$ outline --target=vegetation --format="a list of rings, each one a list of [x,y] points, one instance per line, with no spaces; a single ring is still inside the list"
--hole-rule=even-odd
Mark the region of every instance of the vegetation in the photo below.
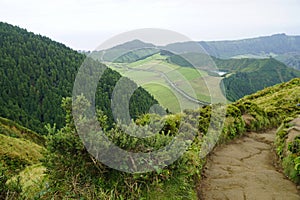
[[[147,151],[165,146],[176,134],[179,125],[193,127],[198,127],[198,132],[189,149],[174,163],[160,170],[141,174],[131,174],[115,170],[104,165],[91,156],[83,145],[75,129],[70,110],[70,98],[64,98],[63,107],[67,110],[65,119],[68,123],[62,128],[57,130],[48,127],[49,133],[47,139],[47,149],[44,154],[43,164],[46,170],[36,165],[26,169],[19,176],[28,177],[28,171],[34,170],[38,174],[47,173],[42,180],[37,181],[38,185],[34,185],[30,190],[24,185],[31,185],[21,180],[18,187],[21,188],[20,197],[25,195],[34,194],[43,199],[55,198],[110,199],[154,199],[158,198],[163,199],[196,199],[197,195],[195,191],[196,185],[201,181],[200,173],[205,160],[199,157],[200,149],[203,145],[201,140],[206,134],[211,118],[212,106],[206,106],[197,110],[188,110],[184,113],[170,115],[163,117],[155,116],[159,120],[163,120],[164,126],[161,132],[147,139],[140,139],[127,135],[118,125],[104,132],[113,142],[124,149],[132,151]],[[245,132],[253,130],[257,131],[277,126],[284,118],[297,116],[300,112],[297,106],[299,96],[300,78],[268,88],[247,97],[227,106],[226,119],[224,129],[217,143],[222,143],[239,136]],[[151,114],[147,114],[137,119],[135,123],[144,127],[149,121]],[[100,122],[104,128],[107,119],[102,112],[98,110]],[[289,96],[284,106],[282,96]],[[79,103],[84,106],[87,102],[81,98]],[[290,145],[289,149],[294,150],[296,145]],[[4,187],[10,187],[8,183]],[[18,179],[14,179],[16,184]],[[18,191],[14,189],[9,191]]]
[[[71,96],[73,84],[78,70],[86,56],[71,49],[62,44],[53,41],[48,38],[28,32],[26,30],[1,22],[0,27],[0,89],[1,93],[0,98],[0,110],[1,116],[15,121],[39,133],[46,133],[44,126],[48,123],[52,124],[56,123],[58,129],[64,126],[64,116],[63,109],[59,106],[63,97]],[[110,107],[110,99],[114,86],[121,76],[117,72],[107,69],[101,79],[98,85],[98,94],[96,100],[97,105],[109,118],[112,123],[113,119],[111,112],[107,109]],[[140,87],[131,101],[135,110],[130,111],[132,115],[137,116],[146,113],[151,106],[157,103],[155,99]],[[94,61],[94,64],[105,69],[104,65]]]
[[[137,89],[130,100],[130,114],[134,118],[128,126],[113,122],[110,106],[110,101],[115,85],[121,77],[118,73],[97,62],[48,39],[0,22],[1,49],[0,60],[1,86],[0,113],[35,130],[47,130],[47,135],[38,134],[6,118],[0,118],[0,199],[171,199],[197,199],[196,189],[201,181],[201,172],[206,158],[199,156],[214,143],[221,144],[241,135],[247,131],[260,131],[277,126],[284,120],[284,124],[278,133],[278,153],[282,158],[286,172],[293,180],[298,181],[299,176],[299,136],[288,141],[284,139],[288,136],[284,131],[291,126],[287,122],[299,115],[300,77],[287,82],[266,88],[228,105],[217,104],[204,106],[200,108],[163,116],[147,113],[150,107],[158,102],[142,88]],[[101,142],[103,135],[120,148],[130,152],[152,152],[172,143],[174,138],[179,137],[183,138],[183,143],[189,144],[188,149],[172,149],[171,154],[163,159],[170,160],[180,152],[184,152],[175,162],[161,168],[161,159],[154,157],[149,163],[144,160],[131,161],[132,166],[140,164],[154,170],[146,173],[128,173],[114,169],[101,163],[89,152]],[[91,104],[83,95],[71,99],[71,89],[78,67],[84,58],[89,67],[82,73],[94,74],[89,71],[95,67],[103,72],[103,78],[99,80],[96,95],[97,120],[103,129],[103,133],[95,131],[94,121],[83,115],[77,116],[78,122],[88,128],[86,135],[91,142],[88,146],[84,146],[75,126],[73,113],[84,110]],[[184,69],[166,60],[166,52],[162,55],[155,54],[144,59],[133,62],[128,67],[135,68],[150,61],[155,63],[154,69],[163,73],[177,69],[187,80],[192,81],[197,77],[187,65]],[[271,73],[269,67],[279,63],[271,58],[255,62],[245,59],[236,62],[245,62],[245,67],[239,67],[240,73],[254,73],[255,69]],[[146,130],[143,134],[148,134],[151,127],[150,119],[163,126],[149,137],[141,138],[129,135],[128,131],[139,133],[140,129]],[[109,159],[119,164],[125,172],[129,164],[123,161],[123,157],[113,155],[104,148],[97,152],[101,155],[111,155]],[[125,88],[138,87],[131,80],[126,79]],[[227,68],[231,73],[235,73],[235,68],[224,62],[223,69]],[[221,130],[220,137],[216,137],[215,132],[208,134],[208,129]],[[141,42],[135,41],[128,48],[135,48]],[[159,68],[158,62],[163,62],[168,68]],[[176,77],[169,73],[170,78],[176,81]],[[220,112],[226,107],[226,113]],[[151,88],[158,87],[152,83]],[[226,116],[224,126],[222,120]],[[86,85],[80,85],[81,89]]]
[[[275,141],[276,147],[276,151],[280,159],[281,159],[283,168],[286,175],[292,180],[299,185],[300,183],[300,128],[299,130],[300,124],[300,118],[298,117],[292,120],[291,119],[293,118],[287,118],[287,119],[283,121],[282,125],[278,128],[277,132],[276,143]]]
[[[282,63],[272,58],[268,59],[243,59],[237,60],[233,59],[229,60],[217,60],[217,65],[219,69],[231,73],[222,80],[224,85],[227,99],[231,101],[235,101],[245,96],[256,92],[270,86],[274,85],[278,83],[289,81],[293,78],[300,77],[300,71],[288,68]]]
[[[184,108],[195,108],[199,106],[196,103],[191,101],[177,92],[177,91],[174,87],[178,88],[191,96],[196,98],[205,102],[210,102],[210,96],[206,85],[203,79],[204,76],[207,76],[207,73],[203,71],[199,71],[194,68],[188,67],[183,67],[169,62],[165,52],[161,53],[158,53],[147,57],[147,58],[130,63],[114,63],[108,64],[111,68],[119,72],[124,76],[133,80],[143,87],[158,100],[160,104],[172,112],[175,113]],[[177,106],[179,101],[181,104],[181,109]],[[167,89],[169,93],[164,93]],[[172,81],[173,86],[169,85]],[[163,90],[158,90],[159,87]]]
[[[166,48],[178,52],[185,52],[179,55],[163,50],[159,50],[159,56],[147,48],[143,49],[144,43],[140,42],[141,49],[131,51],[125,55],[121,55],[116,59],[119,65],[109,65],[119,72],[137,82],[145,80],[157,80],[157,74],[153,71],[145,71],[151,69],[162,71],[167,74],[170,79],[179,87],[183,85],[179,81],[183,79],[178,74],[182,75],[189,81],[196,92],[197,98],[203,101],[210,102],[208,92],[205,83],[200,81],[201,77],[207,75],[212,79],[220,76],[216,71],[220,71],[225,74],[221,83],[224,87],[226,97],[229,101],[233,102],[245,96],[273,85],[291,80],[293,78],[300,77],[300,72],[287,66],[271,57],[257,58],[223,59],[212,57],[211,58],[207,55],[198,53],[192,53],[195,46],[191,43],[177,43],[168,45]],[[188,60],[192,61],[194,65],[202,69],[200,74],[195,71],[192,65]],[[131,42],[123,44],[120,48],[117,46],[109,50],[122,48]],[[166,66],[177,70],[175,71],[166,71]],[[165,104],[163,105],[171,110],[175,110],[171,107]],[[136,69],[143,69],[144,71],[132,71]],[[158,94],[152,93],[155,96],[162,99]],[[211,69],[214,64],[216,65],[215,69]],[[180,88],[185,91],[188,88]],[[171,98],[168,102],[174,102]],[[281,37],[273,39],[276,40]]]
[[[26,128],[7,119],[1,118],[0,125],[0,199],[32,199],[40,190],[41,183],[43,176],[44,169],[41,165],[41,160],[43,159],[43,155],[45,140],[43,137]]]
[[[197,155],[200,147],[197,139],[191,147],[191,150],[184,156],[171,165],[162,169],[157,169],[157,171],[140,174],[132,174],[118,171],[108,167],[97,161],[87,152],[75,130],[71,115],[67,114],[65,120],[70,122],[64,127],[48,137],[49,141],[47,146],[48,152],[45,156],[44,163],[49,180],[49,189],[41,198],[63,198],[106,199],[156,199],[156,196],[149,196],[150,191],[162,191],[158,192],[162,199],[167,199],[171,195],[179,198],[184,196],[188,199],[194,199],[196,196],[193,186],[194,179],[200,179],[200,174],[202,162]],[[167,144],[175,135],[179,124],[173,123],[173,119],[179,119],[181,115],[167,116],[167,118],[163,134],[157,134],[153,137],[142,139],[134,138],[125,133],[117,126],[106,132],[106,135],[116,144],[123,149],[133,151],[148,151],[152,149],[158,149]],[[149,115],[146,115],[136,123],[143,124],[147,123]],[[68,106],[70,99],[66,98],[63,103],[64,106]],[[157,161],[153,160],[151,165],[155,165]],[[79,99],[80,103],[81,101],[86,102],[84,99]],[[119,160],[121,158],[110,158]],[[68,110],[70,107],[64,107]]]
[[[236,58],[267,58],[272,57],[282,62],[288,66],[296,69],[300,70],[300,61],[299,57],[300,53],[300,36],[288,36],[284,34],[274,34],[276,35],[262,37],[239,40],[227,41],[203,41],[199,42],[203,49],[210,55],[219,58],[223,59]],[[176,52],[191,52],[194,47],[193,42],[181,42],[167,45],[168,49],[172,49]]]

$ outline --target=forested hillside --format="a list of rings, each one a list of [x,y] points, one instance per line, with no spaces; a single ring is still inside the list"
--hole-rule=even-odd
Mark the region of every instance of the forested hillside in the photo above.
[[[40,35],[36,35],[23,29],[1,22],[0,25],[0,90],[1,94],[0,99],[0,115],[6,117],[15,121],[38,132],[45,132],[43,128],[46,123],[56,123],[58,127],[62,127],[64,123],[64,114],[61,105],[62,97],[71,96],[73,84],[78,70],[86,56],[71,49],[62,44],[53,41],[46,37]],[[109,117],[109,122],[112,123],[113,119],[110,108],[110,99],[114,86],[121,76],[116,72],[107,68],[98,85],[98,90],[102,94],[97,96],[96,102],[98,107]],[[158,102],[144,90],[140,87],[133,96],[130,102],[135,104],[134,109],[130,112],[134,116],[138,116],[143,113],[147,112],[152,105]],[[96,63],[100,67],[105,68],[106,66]]]
[[[272,58],[267,59],[233,59],[225,60],[217,59],[215,60],[216,64],[221,71],[227,71],[228,75],[224,77],[222,81],[224,85],[227,99],[231,101],[235,101],[245,96],[256,92],[270,86],[280,83],[285,82],[297,77],[300,77],[300,71],[293,69],[289,68],[282,63]]]

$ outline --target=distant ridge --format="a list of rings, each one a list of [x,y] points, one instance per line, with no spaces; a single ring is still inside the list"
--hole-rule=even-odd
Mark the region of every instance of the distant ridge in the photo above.
[[[240,40],[214,41],[207,42],[203,41],[199,42],[210,55],[222,58],[228,58],[233,56],[246,54],[263,55],[279,54],[292,53],[300,52],[300,36],[289,36],[283,33],[281,34],[276,34],[269,36],[265,36],[254,38],[244,39]]]
[[[131,50],[139,48],[154,47],[156,46],[150,43],[147,43],[137,39],[136,39],[128,42],[126,42],[124,43],[113,47],[110,49],[118,49]]]
[[[263,36],[254,38],[250,38],[238,40],[207,41],[199,41],[198,43],[202,46],[203,50],[207,52],[210,55],[219,58],[227,59],[228,58],[264,58],[273,57],[278,60],[282,62],[288,66],[300,70],[300,36],[290,36],[283,33],[267,36]],[[137,48],[153,47],[154,45],[149,43],[145,43],[138,40],[133,40],[106,50],[105,49],[105,53],[104,60],[108,61],[112,61],[112,56],[117,54],[120,56],[123,51],[124,54],[124,50],[131,50]],[[190,52],[195,46],[195,42],[180,42],[176,43],[169,44],[161,48],[166,48],[176,52],[182,52],[180,53]],[[116,56],[113,58],[116,59]]]

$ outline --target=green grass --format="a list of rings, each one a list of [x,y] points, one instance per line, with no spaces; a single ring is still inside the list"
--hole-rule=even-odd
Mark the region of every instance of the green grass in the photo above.
[[[130,67],[139,67],[149,63],[150,62],[154,61],[152,60],[157,60],[162,61],[166,59],[166,56],[162,56],[159,54],[155,54],[153,55],[148,57],[142,60],[137,61],[129,64]]]
[[[38,163],[41,158],[43,157],[41,153],[43,149],[44,148],[28,140],[16,138],[14,138],[0,134],[0,158],[1,162],[14,168],[18,169],[19,167],[22,168],[23,165],[27,165],[34,164]],[[18,164],[21,164],[22,166],[18,166]]]
[[[197,194],[195,188],[193,188],[194,183],[191,183],[186,184],[185,182],[185,181],[179,179],[179,178],[174,177],[162,184],[155,185],[155,187],[151,188],[147,194],[147,199],[152,200],[179,200],[186,199],[184,200],[198,199]],[[184,183],[187,185],[183,185]]]
[[[211,96],[207,87],[206,82],[211,81],[208,83],[218,82],[217,77],[212,77],[208,76],[207,72],[193,68],[189,67],[181,67],[175,64],[167,62],[166,57],[159,54],[155,54],[142,60],[137,61],[132,63],[122,63],[118,64],[114,63],[108,64],[111,68],[115,70],[134,81],[139,85],[143,87],[157,99],[161,105],[173,112],[177,112],[180,111],[179,102],[181,102],[181,110],[186,109],[191,109],[196,108],[199,106],[185,98],[181,95],[177,93],[175,89],[169,86],[169,83],[165,79],[160,73],[161,72],[165,74],[177,87],[186,93],[193,97],[203,101],[210,102],[211,100]],[[132,68],[147,70],[153,70],[158,72],[148,71],[137,71]],[[214,89],[219,90],[219,87]],[[176,98],[175,94],[178,94]],[[202,78],[205,77],[205,80]]]
[[[188,68],[180,67],[177,71],[181,74],[188,80],[192,80],[196,79],[200,77],[207,76],[207,72],[205,72],[201,70],[201,71],[194,68]]]
[[[290,116],[291,113],[299,113],[300,109],[297,105],[300,101],[300,78],[296,78],[288,82],[282,84],[278,84],[272,87],[267,88],[256,93],[245,97],[237,102],[241,102],[250,101],[258,105],[266,112],[270,112],[276,114],[281,118],[285,118],[286,116]]]
[[[8,119],[0,117],[0,134],[16,138],[23,138],[31,141],[35,143],[43,146],[45,144],[45,140],[44,137],[27,128],[20,125]]]
[[[180,105],[177,99],[177,98],[171,90],[170,88],[160,84],[155,83],[151,83],[149,84],[145,84],[143,87],[154,96],[163,107],[166,108],[170,109],[171,112],[175,113],[180,112]]]
[[[20,183],[22,186],[22,191],[21,195],[24,197],[26,196],[27,199],[34,199],[34,197],[38,196],[39,192],[43,189],[44,184],[43,184],[46,179],[44,179],[45,177],[44,171],[45,173],[46,168],[40,163],[37,164],[31,165],[27,167],[17,175],[11,178],[7,183],[18,180],[17,179],[17,177],[20,177]]]
[[[10,120],[4,118],[0,118],[0,168],[5,169],[4,175],[10,179],[6,183],[6,185],[10,185],[19,184],[22,188],[22,199],[34,199],[35,196],[40,190],[41,181],[43,180],[45,168],[41,164],[41,160],[43,157],[45,139],[41,136],[27,128],[23,127],[16,123]],[[18,178],[20,178],[20,182],[18,183]]]

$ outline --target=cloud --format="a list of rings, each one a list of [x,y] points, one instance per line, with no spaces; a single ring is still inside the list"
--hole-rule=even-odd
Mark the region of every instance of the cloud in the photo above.
[[[29,0],[25,1],[21,0],[1,0],[0,5],[1,21],[5,21],[23,27],[40,34],[46,35],[59,40],[74,48],[91,48],[92,44],[99,41],[99,37],[107,38],[107,36],[117,34],[124,31],[141,28],[162,28],[174,30],[187,35],[196,40],[207,40],[228,39],[248,37],[259,35],[264,35],[279,32],[285,32],[293,34],[300,34],[300,21],[299,19],[300,1],[296,0],[251,0],[192,0],[188,1],[184,0],[154,0],[150,1],[130,0],[59,0],[47,1]],[[94,40],[88,38],[89,43],[85,46],[80,41],[87,41],[87,37],[93,36],[99,34]]]

